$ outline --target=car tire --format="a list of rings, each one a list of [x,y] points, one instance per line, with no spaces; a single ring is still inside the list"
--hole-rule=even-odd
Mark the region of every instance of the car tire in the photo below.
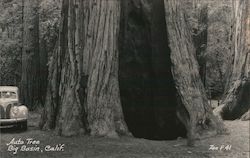
[[[18,128],[18,129],[22,131],[26,131],[27,129],[27,120],[26,121],[19,123]]]

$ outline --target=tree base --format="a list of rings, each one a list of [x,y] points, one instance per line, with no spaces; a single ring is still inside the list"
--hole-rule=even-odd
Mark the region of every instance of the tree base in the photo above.
[[[242,121],[246,121],[250,120],[250,110],[244,114],[241,118]]]

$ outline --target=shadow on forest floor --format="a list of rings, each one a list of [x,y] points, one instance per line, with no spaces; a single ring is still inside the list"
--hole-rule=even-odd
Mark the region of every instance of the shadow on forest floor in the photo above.
[[[232,158],[249,158],[249,121],[242,121],[238,120],[232,121],[225,121],[226,127],[231,131],[230,135],[223,135],[199,141],[197,141],[196,147],[192,148],[186,146],[186,139],[180,139],[172,141],[155,141],[143,139],[139,139],[130,137],[123,137],[119,139],[99,138],[84,136],[68,138],[56,136],[53,132],[40,131],[36,125],[36,123],[39,119],[39,114],[31,113],[29,121],[29,129],[25,132],[5,132],[1,134],[0,156],[4,158],[10,158],[14,157],[23,158],[51,158],[56,157],[67,158],[71,157],[72,158],[113,158],[117,157],[122,158],[146,158],[184,158],[209,158],[213,157],[215,158],[219,157]],[[22,151],[18,150],[17,154],[13,154],[13,152],[8,151],[8,147],[6,144],[10,142],[14,137],[16,140],[20,139],[24,141],[28,138],[40,141],[40,144],[34,145],[26,145],[25,141],[24,145],[31,147],[39,147],[39,151]],[[48,145],[54,147],[60,144],[65,144],[64,151],[45,151],[45,147]],[[219,148],[218,150],[209,150],[211,144]],[[231,145],[231,149],[226,151],[224,147],[222,146]],[[15,145],[20,148],[23,145]],[[223,147],[221,151],[219,147]]]

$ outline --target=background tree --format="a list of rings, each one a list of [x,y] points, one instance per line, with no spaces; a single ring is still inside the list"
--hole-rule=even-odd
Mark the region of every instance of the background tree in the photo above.
[[[231,58],[230,51],[230,38],[231,26],[230,28],[231,22],[231,12],[232,8],[231,1],[222,1],[215,3],[210,3],[208,13],[209,14],[208,19],[209,20],[208,25],[208,43],[206,56],[207,70],[207,86],[209,89],[211,95],[211,99],[219,99],[223,96],[225,85],[227,78],[227,69],[232,63],[228,60]]]
[[[28,107],[33,108],[35,104],[37,104],[40,100],[39,96],[40,88],[39,84],[40,82],[39,78],[40,76],[39,43],[39,20],[38,9],[39,3],[38,5],[38,0],[24,0],[23,3],[23,36],[22,63],[22,73],[20,86],[21,92],[21,96],[22,102],[28,106]]]
[[[18,85],[20,81],[21,71],[20,66],[21,68],[21,62],[22,40],[22,1],[18,0],[14,0],[10,1],[0,1],[0,85]]]
[[[216,113],[222,116],[223,119],[236,119],[240,117],[249,110],[250,106],[250,101],[249,96],[250,92],[249,69],[250,65],[249,54],[248,35],[247,31],[249,28],[249,24],[247,23],[249,16],[249,0],[235,0],[231,3],[233,4],[232,19],[232,41],[231,52],[232,56],[231,61],[233,63],[231,67],[229,67],[228,79],[227,83],[226,92],[226,96],[221,106],[217,108]]]
[[[48,75],[48,64],[47,66],[48,61],[52,55],[57,41],[58,40],[59,30],[59,23],[61,8],[61,0],[42,0],[41,2],[40,0],[39,11],[39,42],[40,48],[39,46],[40,57],[39,55],[40,61],[40,99],[43,106],[46,98],[47,81]]]
[[[224,90],[226,75],[226,69],[230,63],[228,63],[228,58],[231,56],[228,50],[230,46],[229,41],[230,37],[230,33],[231,17],[230,18],[231,10],[231,1],[226,0],[216,1],[211,1],[199,0],[195,1],[191,0],[187,0],[183,2],[183,8],[186,10],[187,20],[191,28],[195,46],[199,68],[201,75],[202,80],[206,87],[207,94],[210,99],[220,99],[221,95],[223,94]],[[202,73],[202,71],[205,72],[207,73]]]
[[[23,30],[23,11],[24,7],[23,4],[24,0],[13,0],[7,1],[1,0],[0,3],[0,53],[1,59],[0,66],[0,85],[14,85],[19,86],[21,79],[21,62],[22,54]],[[46,66],[47,60],[51,55],[58,37],[58,26],[59,22],[61,5],[60,0],[41,0],[39,6],[39,32],[40,66],[41,72],[40,74],[41,86],[40,90],[41,94],[41,101],[44,101],[44,92],[46,88],[47,75],[47,71],[48,67]]]

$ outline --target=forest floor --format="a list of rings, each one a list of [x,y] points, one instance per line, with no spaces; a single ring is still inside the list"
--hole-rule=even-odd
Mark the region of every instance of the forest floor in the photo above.
[[[0,158],[56,158],[124,158],[249,158],[250,151],[249,146],[249,121],[242,121],[238,120],[232,121],[225,121],[225,125],[230,131],[230,135],[222,135],[198,141],[197,142],[195,147],[187,147],[185,138],[172,141],[156,141],[127,137],[121,137],[120,139],[98,138],[87,136],[74,137],[68,138],[56,136],[53,132],[40,131],[37,126],[38,117],[39,115],[31,113],[29,120],[29,129],[25,132],[21,132],[5,131],[1,133]],[[34,140],[40,141],[40,143],[35,145],[26,145],[28,146],[39,147],[39,151],[20,151],[20,147],[27,144],[26,141],[27,138],[31,138]],[[24,144],[15,145],[19,148],[16,154],[12,151],[7,150],[15,149],[7,145],[13,138],[16,140],[20,139],[24,141]],[[58,144],[64,144],[64,151],[45,151],[46,145],[55,146]],[[210,149],[211,145],[215,146],[214,150]]]

